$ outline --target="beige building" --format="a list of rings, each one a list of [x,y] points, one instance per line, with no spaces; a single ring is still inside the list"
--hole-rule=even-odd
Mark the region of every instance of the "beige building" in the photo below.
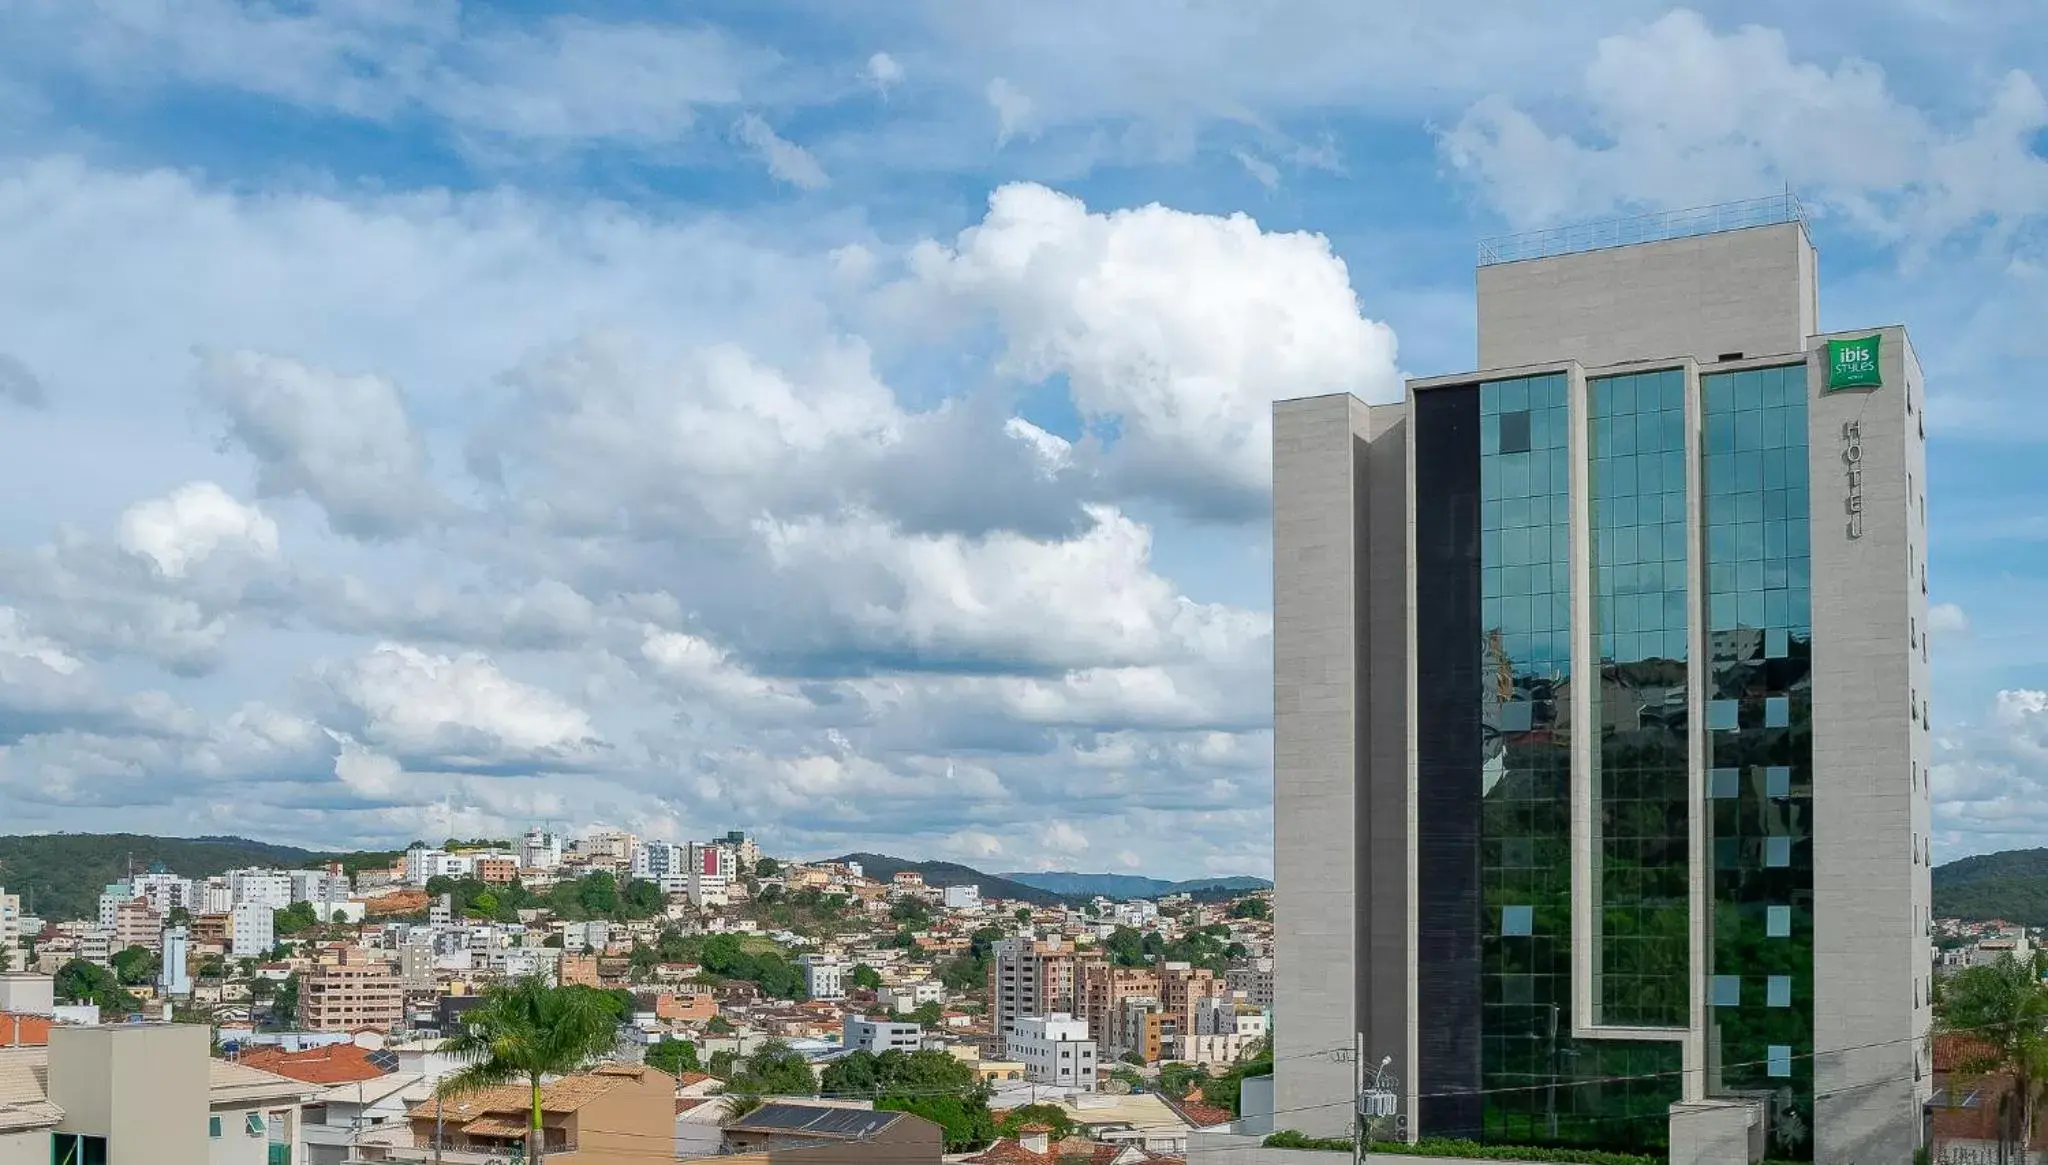
[[[342,947],[327,955],[300,983],[298,1022],[301,1028],[311,1031],[356,1031],[368,1028],[389,1032],[399,1025],[403,1016],[403,986],[388,963],[379,956],[358,948]]]
[[[145,898],[138,898],[116,904],[113,913],[113,934],[110,948],[116,952],[136,945],[156,953],[161,948],[162,918]]]
[[[673,1160],[676,1079],[642,1065],[616,1064],[561,1078],[544,1086],[540,1105],[548,1165],[644,1165],[655,1157]],[[415,1106],[410,1113],[410,1127],[362,1136],[349,1162],[426,1162],[440,1157],[449,1163],[507,1159],[523,1149],[530,1120],[531,1093],[523,1083]],[[442,1143],[436,1155],[435,1137],[438,1126]]]
[[[140,1024],[135,1025],[52,1028],[49,1046],[0,1049],[0,1165],[269,1165],[273,1162],[295,1165],[300,1106],[312,1091],[305,1084],[208,1057],[209,1029],[198,1025]]]

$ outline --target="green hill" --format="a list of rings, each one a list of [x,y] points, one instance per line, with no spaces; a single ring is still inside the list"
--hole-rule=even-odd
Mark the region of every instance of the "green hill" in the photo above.
[[[1931,873],[1935,916],[1977,921],[2000,919],[2031,926],[2048,926],[2048,848],[2002,852],[1959,859],[1935,868]]]
[[[0,836],[0,887],[22,897],[24,911],[52,921],[94,917],[101,888],[126,877],[131,868],[139,874],[158,862],[181,877],[198,878],[253,865],[304,869],[338,859],[351,868],[389,861],[393,855],[357,853],[327,854],[233,837],[174,838],[127,834],[59,834]]]

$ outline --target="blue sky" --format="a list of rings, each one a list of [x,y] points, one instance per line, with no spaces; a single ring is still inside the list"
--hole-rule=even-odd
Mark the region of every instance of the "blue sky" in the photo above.
[[[0,486],[15,503],[0,511],[0,830],[137,829],[342,845],[602,822],[680,838],[740,826],[785,853],[878,849],[1011,868],[1139,869],[1164,876],[1270,871],[1270,610],[1265,409],[1273,398],[1336,390],[1387,400],[1403,377],[1472,365],[1472,256],[1483,235],[1798,190],[1822,251],[1825,327],[1905,321],[1929,373],[1940,856],[2037,843],[2048,827],[2043,475],[2048,110],[2042,4],[1819,3],[1779,12],[1594,0],[1544,12],[1499,0],[1427,7],[1328,0],[1066,2],[476,4],[444,0],[0,0]]]

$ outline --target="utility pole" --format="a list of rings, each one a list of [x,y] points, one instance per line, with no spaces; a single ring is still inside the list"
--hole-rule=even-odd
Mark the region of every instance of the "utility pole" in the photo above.
[[[1356,1100],[1353,1117],[1353,1165],[1363,1165],[1366,1139],[1366,1116],[1364,1072],[1365,1037],[1363,1031],[1354,1032],[1354,1045],[1351,1057],[1354,1071],[1354,1096]]]
[[[437,1087],[435,1099],[435,1116],[434,1161],[435,1165],[441,1165],[443,1159],[442,1155],[444,1143],[443,1122],[443,1099]]]

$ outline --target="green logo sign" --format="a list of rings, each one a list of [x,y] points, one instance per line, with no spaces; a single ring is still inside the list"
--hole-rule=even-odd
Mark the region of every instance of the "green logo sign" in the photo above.
[[[1827,390],[1880,387],[1882,383],[1879,358],[1880,334],[1874,334],[1860,339],[1832,340],[1827,343],[1828,369]]]

